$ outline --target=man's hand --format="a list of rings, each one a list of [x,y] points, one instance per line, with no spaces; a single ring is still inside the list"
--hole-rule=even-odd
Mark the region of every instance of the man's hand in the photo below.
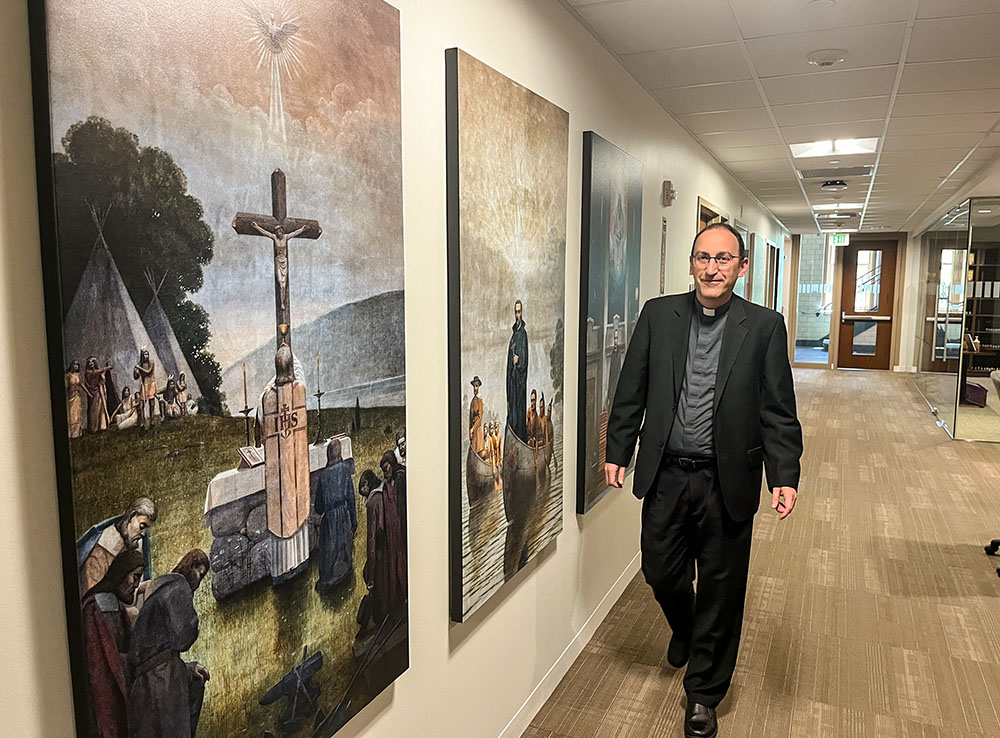
[[[606,481],[607,485],[617,488],[623,487],[626,469],[627,468],[610,463],[606,463],[605,467]]]
[[[210,680],[210,674],[208,670],[203,666],[199,664],[195,664],[193,668],[193,672],[196,677],[202,681],[206,682]]]
[[[771,508],[779,514],[779,520],[786,518],[793,510],[797,497],[797,493],[795,489],[790,487],[773,487]]]

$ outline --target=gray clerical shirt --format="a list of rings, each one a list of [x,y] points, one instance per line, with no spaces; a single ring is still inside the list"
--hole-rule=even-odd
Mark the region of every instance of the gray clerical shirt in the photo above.
[[[688,457],[714,457],[713,407],[717,372],[724,330],[731,301],[716,309],[705,308],[695,299],[688,340],[688,349],[681,392],[673,424],[667,444],[667,454]]]

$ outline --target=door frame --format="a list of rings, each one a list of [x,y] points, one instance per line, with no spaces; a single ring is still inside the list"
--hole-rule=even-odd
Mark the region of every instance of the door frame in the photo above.
[[[908,234],[904,232],[867,232],[863,233],[852,233],[850,239],[852,243],[871,241],[895,241],[897,246],[890,353],[890,371],[894,371],[899,364],[900,344],[902,325],[903,295],[905,284],[907,258]],[[794,361],[794,347],[798,298],[800,243],[799,235],[795,234],[792,238],[791,263],[788,306],[789,359],[793,367],[812,368],[817,369],[824,365]],[[833,302],[831,311],[830,330],[831,339],[826,369],[837,370],[839,361],[839,341],[833,341],[833,334],[838,332],[842,303],[843,269],[843,252],[838,248],[834,261],[833,288]],[[865,370],[845,369],[845,371],[869,371]]]
[[[903,295],[905,284],[906,253],[908,238],[908,234],[904,232],[867,232],[850,234],[851,244],[884,241],[896,241],[896,271],[894,281],[894,292],[889,359],[889,371],[894,371],[899,364],[900,341],[903,318]],[[839,317],[842,311],[842,294],[844,270],[843,252],[838,248],[835,264],[834,305],[831,315],[831,361],[833,368],[839,368],[839,340],[835,344],[832,338],[833,333],[837,332],[839,337]],[[846,371],[883,371],[881,370],[866,370],[842,369]]]
[[[696,233],[701,231],[703,222],[702,215],[703,209],[709,211],[714,214],[713,218],[709,219],[706,225],[715,222],[730,223],[730,217],[729,212],[712,203],[699,195],[697,199],[696,228]]]

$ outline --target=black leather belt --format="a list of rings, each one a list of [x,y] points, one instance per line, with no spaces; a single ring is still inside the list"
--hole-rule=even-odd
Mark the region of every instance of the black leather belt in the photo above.
[[[668,455],[664,457],[664,464],[677,466],[687,471],[692,471],[712,468],[716,468],[716,459],[703,457],[684,457]]]

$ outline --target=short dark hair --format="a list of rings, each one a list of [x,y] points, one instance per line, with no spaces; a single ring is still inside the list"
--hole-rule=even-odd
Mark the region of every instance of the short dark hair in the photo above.
[[[718,229],[723,229],[729,232],[736,238],[738,245],[739,258],[742,260],[747,258],[747,247],[741,234],[730,224],[721,222],[708,225],[697,233],[692,243],[691,251],[691,255],[693,255],[698,238],[703,234],[711,230]]]

